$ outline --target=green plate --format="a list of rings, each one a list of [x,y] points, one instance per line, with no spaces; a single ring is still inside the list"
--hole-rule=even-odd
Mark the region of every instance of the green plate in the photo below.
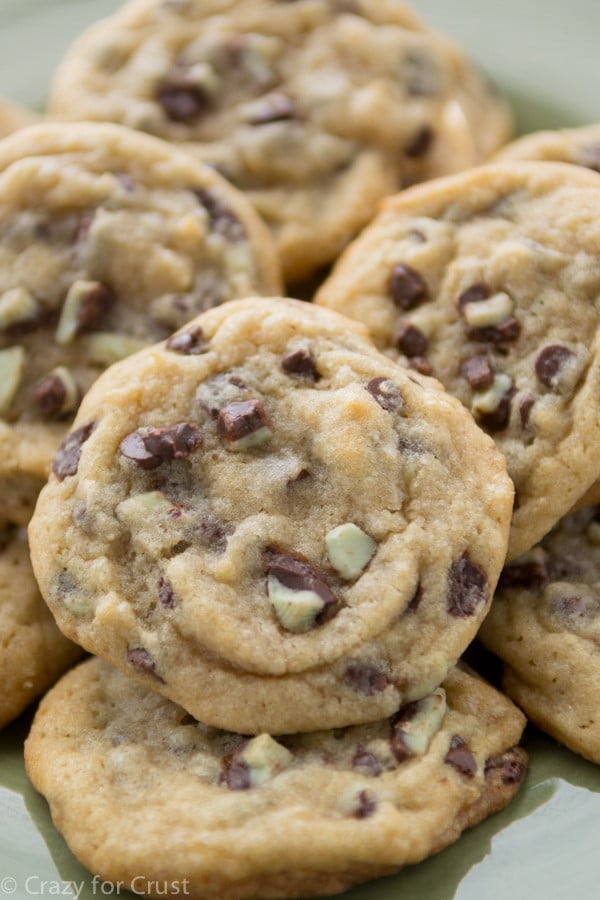
[[[600,768],[583,761],[532,729],[525,737],[531,763],[526,785],[511,806],[464,835],[458,843],[431,859],[396,876],[361,886],[343,895],[350,900],[591,900],[600,898]],[[414,5],[429,23],[455,36],[498,82],[513,100],[520,131],[600,122],[600,92],[598,88],[598,37],[600,33],[600,5],[597,0],[547,0],[527,3],[522,0],[505,0],[493,4],[475,0],[417,0]],[[45,801],[30,788],[23,770],[22,747],[30,719],[26,717],[0,735],[0,898],[80,897],[84,900],[118,895],[111,885],[96,881],[77,863],[52,825]],[[72,39],[86,24],[118,7],[118,0],[0,0],[0,94],[42,109],[52,69]],[[122,892],[119,896],[131,900],[133,895]]]

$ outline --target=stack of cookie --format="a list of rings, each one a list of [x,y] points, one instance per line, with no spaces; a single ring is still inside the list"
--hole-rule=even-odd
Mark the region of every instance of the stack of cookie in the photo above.
[[[205,313],[170,338],[109,368],[87,393],[40,496],[30,528],[32,558],[40,587],[63,632],[106,661],[87,661],[43,700],[27,743],[27,769],[76,855],[96,874],[128,885],[140,870],[149,881],[189,882],[192,897],[292,897],[333,891],[421,859],[455,839],[463,829],[508,802],[523,779],[525,754],[516,748],[525,720],[512,704],[456,662],[484,619],[505,557],[513,494],[502,456],[464,408],[433,380],[408,372],[376,351],[362,328],[335,313],[295,300],[255,298],[230,302]],[[105,812],[118,803],[118,825]]]

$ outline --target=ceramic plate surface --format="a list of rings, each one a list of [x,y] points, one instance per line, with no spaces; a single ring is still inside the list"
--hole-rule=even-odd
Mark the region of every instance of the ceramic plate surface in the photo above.
[[[525,786],[511,806],[467,833],[453,847],[399,875],[366,884],[342,895],[349,900],[598,900],[600,896],[600,770],[531,729],[525,738],[531,764]],[[514,104],[520,131],[600,122],[600,3],[596,0],[503,0],[499,4],[474,0],[415,0],[414,6],[428,23],[454,36],[506,91]],[[0,900],[63,896],[85,900],[118,895],[110,884],[95,883],[75,860],[52,825],[45,801],[30,788],[23,770],[22,747],[30,719],[28,715],[0,735]],[[119,7],[117,0],[0,0],[0,94],[42,110],[51,72],[70,42],[87,24]],[[134,896],[121,891],[124,900]]]

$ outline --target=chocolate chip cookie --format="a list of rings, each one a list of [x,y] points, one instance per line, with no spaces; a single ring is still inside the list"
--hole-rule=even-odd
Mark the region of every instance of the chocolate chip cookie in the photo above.
[[[600,711],[598,697],[600,680],[600,507],[591,507],[564,518],[554,530],[532,551],[505,568],[489,615],[480,634],[483,643],[506,662],[504,688],[536,724],[574,751],[600,764]]]
[[[598,356],[598,327],[600,320],[600,176],[566,165],[530,162],[490,166],[414,188],[384,202],[382,211],[343,257],[319,293],[316,301],[366,323],[377,345],[394,359],[414,370],[434,376],[471,411],[477,423],[491,435],[506,458],[517,492],[508,555],[512,559],[533,546],[577,501],[596,480],[600,469],[600,366]]]
[[[230,181],[246,192],[276,237],[287,281],[299,281],[332,260],[374,213],[379,199],[409,183],[470,167],[506,142],[512,127],[506,102],[451,41],[425,28],[407,7],[392,0],[224,0],[134,0],[80,37],[57,72],[51,94],[51,113],[62,118],[116,121],[186,145],[219,167]]]
[[[244,197],[208,167],[167,144],[119,126],[44,124],[17,132],[0,144],[0,516],[25,525],[40,487],[46,479],[52,457],[72,421],[83,393],[106,366],[143,346],[162,339],[207,307],[244,294],[278,292],[279,280],[276,258],[269,234]]]
[[[418,702],[398,709],[391,718],[371,725],[276,739],[265,733],[251,739],[203,726],[176,705],[144,689],[99,660],[89,660],[64,678],[41,703],[26,745],[26,768],[36,788],[48,799],[55,824],[81,862],[101,879],[153,896],[160,892],[152,884],[205,900],[302,897],[335,893],[364,880],[392,873],[449,845],[466,829],[508,803],[523,781],[527,755],[517,745],[525,719],[507,699],[477,678],[455,668],[442,686]]]
[[[564,129],[556,131],[546,131],[529,134],[510,143],[495,155],[494,160],[505,162],[529,160],[565,162],[600,172],[600,123],[573,129]]]
[[[432,382],[407,372],[384,357],[365,339],[363,327],[327,310],[291,299],[246,299],[208,311],[170,339],[110,368],[87,393],[71,432],[54,459],[51,480],[41,494],[30,529],[34,567],[43,593],[64,633],[209,724],[246,733],[300,731],[377,720],[437,686],[471,640],[487,610],[504,559],[513,494],[503,458],[461,405]]]
[[[41,693],[81,656],[81,649],[63,637],[39,593],[31,568],[26,538],[22,532],[0,522],[0,729],[15,718]]]

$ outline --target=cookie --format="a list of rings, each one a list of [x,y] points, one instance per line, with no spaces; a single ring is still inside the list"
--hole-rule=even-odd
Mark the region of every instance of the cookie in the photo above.
[[[26,538],[22,533],[2,523],[0,529],[0,729],[18,716],[36,697],[53,684],[60,675],[81,656],[81,649],[66,639],[58,629],[51,614],[40,595],[32,572]]]
[[[470,167],[501,146],[511,134],[511,119],[506,103],[488,81],[451,41],[424,27],[407,7],[392,0],[305,0],[293,3],[268,0],[135,0],[81,35],[58,70],[51,93],[50,109],[54,117],[116,121],[185,145],[216,165],[234,185],[245,191],[275,235],[287,282],[300,281],[332,260],[375,212],[377,201],[408,183]]]
[[[34,566],[43,594],[66,635],[179,704],[205,723],[245,733],[302,731],[379,719],[437,686],[471,640],[486,611],[504,560],[513,493],[502,457],[464,409],[434,383],[409,374],[377,352],[358,324],[299,300],[245,299],[209,311],[168,340],[110,368],[85,396],[73,429],[55,458],[50,482],[41,494],[30,529]]]
[[[0,498],[0,515],[25,526],[56,449],[69,428],[83,394],[103,369],[115,360],[167,336],[205,308],[246,293],[271,293],[279,291],[278,266],[269,234],[244,197],[208,167],[171,146],[119,126],[99,124],[44,124],[17,132],[0,144]]]
[[[0,139],[22,128],[37,122],[39,118],[34,112],[20,105],[14,103],[4,98],[0,98]]]
[[[489,615],[480,632],[482,642],[505,661],[504,688],[536,724],[575,752],[600,765],[600,712],[598,698],[600,673],[600,507],[591,507],[566,517],[537,547],[505,569]]]
[[[528,160],[533,161],[549,161],[569,163],[600,172],[600,123],[577,128],[554,131],[543,131],[526,135],[502,148],[493,158],[499,162],[508,162]]]
[[[390,719],[367,726],[274,739],[266,733],[252,739],[202,726],[176,705],[142,688],[99,660],[90,660],[66,676],[43,700],[26,743],[26,767],[35,787],[48,799],[55,824],[79,860],[101,879],[153,896],[176,892],[204,900],[301,897],[329,894],[420,860],[458,839],[461,832],[505,805],[517,791],[525,775],[526,755],[517,745],[525,719],[508,700],[477,678],[456,668],[441,687],[419,702],[402,708]]]
[[[600,469],[600,367],[598,359],[598,326],[600,319],[600,179],[597,174],[566,165],[546,163],[517,163],[485,167],[411,189],[385,201],[379,215],[348,250],[318,293],[317,302],[366,323],[377,346],[401,364],[438,378],[471,412],[505,456],[517,492],[509,546],[509,558],[515,558],[533,546],[567,512],[596,480]]]

